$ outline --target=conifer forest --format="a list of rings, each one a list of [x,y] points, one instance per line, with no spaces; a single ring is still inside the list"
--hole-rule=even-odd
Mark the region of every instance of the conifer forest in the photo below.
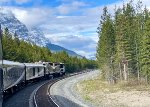
[[[103,9],[103,13],[100,19],[100,23],[98,29],[99,40],[98,42],[97,49],[97,53],[96,58],[97,56],[98,65],[100,68],[102,72],[102,77],[108,81],[110,83],[116,83],[119,81],[130,81],[134,80],[138,83],[146,82],[144,83],[150,83],[150,12],[147,7],[143,5],[140,1],[136,3],[136,4],[131,1],[129,3],[125,4],[118,8],[115,8],[113,13],[110,14],[108,9],[105,6]]]

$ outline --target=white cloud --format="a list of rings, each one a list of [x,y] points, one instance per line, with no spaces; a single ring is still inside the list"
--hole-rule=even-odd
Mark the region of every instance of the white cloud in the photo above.
[[[83,7],[89,5],[83,2],[75,1],[74,1],[68,4],[64,3],[58,6],[57,9],[60,14],[69,14],[69,13],[77,11],[79,9],[81,8],[79,7]]]
[[[43,24],[47,23],[47,22],[52,15],[53,13],[51,9],[47,8],[41,8],[43,9],[39,8],[30,8],[24,9],[26,8],[21,8],[7,7],[8,8],[14,11],[12,11],[18,19],[29,27],[42,25]]]
[[[59,34],[59,36],[55,35],[54,37],[54,35],[50,35],[49,37],[53,44],[54,43],[58,45],[60,45],[64,47],[72,50],[83,56],[85,56],[89,58],[91,57],[89,56],[93,56],[96,50],[96,46],[97,42],[93,39],[97,38],[95,36],[94,38],[90,36],[86,36],[86,37],[82,35],[75,35],[77,36],[64,34]]]
[[[93,58],[97,57],[95,55],[95,51],[91,51],[87,52],[83,50],[75,50],[77,54],[84,56],[85,56],[90,59]]]
[[[93,43],[96,42],[90,39],[92,38],[80,36],[68,35],[68,36],[60,38],[59,39],[59,43],[64,46],[66,47],[75,49],[80,47],[81,48],[85,46],[89,46],[88,45]]]

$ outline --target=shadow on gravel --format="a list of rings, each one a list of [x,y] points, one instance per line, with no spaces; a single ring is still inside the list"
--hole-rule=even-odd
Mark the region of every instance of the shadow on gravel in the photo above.
[[[58,107],[83,107],[81,106],[75,102],[72,101],[64,97],[56,95],[52,95],[50,96],[54,99],[55,103],[56,103],[60,106]]]

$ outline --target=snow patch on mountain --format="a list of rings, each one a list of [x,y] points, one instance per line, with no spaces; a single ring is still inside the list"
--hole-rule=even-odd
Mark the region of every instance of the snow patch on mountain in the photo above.
[[[49,39],[45,37],[45,36],[41,29],[36,27],[34,27],[30,29],[29,32],[29,37],[31,41],[32,39],[35,44],[36,42],[36,45],[42,46],[46,46],[46,44],[51,43]]]
[[[6,28],[8,28],[11,33],[15,33],[16,31],[16,35],[17,34],[19,38],[22,38],[26,40],[28,39],[28,30],[25,25],[20,22],[17,18],[16,19],[14,15],[10,10],[6,9],[0,8],[0,24],[1,24],[3,29]]]
[[[41,46],[46,46],[47,43],[50,43],[50,40],[45,37],[44,34],[40,28],[38,28],[34,27],[29,29],[25,26],[27,25],[25,25],[18,20],[10,10],[1,8],[0,11],[0,22],[2,26],[3,30],[4,28],[8,28],[10,32],[14,34],[16,31],[16,33],[20,39],[22,39],[38,45]]]

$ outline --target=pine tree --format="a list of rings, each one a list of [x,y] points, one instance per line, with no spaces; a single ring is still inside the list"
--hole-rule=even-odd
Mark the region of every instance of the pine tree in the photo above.
[[[113,22],[110,15],[108,14],[107,7],[104,7],[103,11],[103,15],[101,17],[100,25],[98,29],[99,37],[98,45],[97,50],[97,57],[99,65],[103,70],[102,69],[105,78],[110,80],[111,82],[113,79],[113,73],[114,75],[113,66],[113,60],[115,48],[114,46],[115,46],[114,28]]]
[[[141,60],[142,70],[143,73],[146,77],[146,81],[148,82],[150,78],[150,14],[146,8],[145,8],[144,12],[145,16],[145,20],[144,33],[141,39],[141,51],[140,49],[141,53],[141,58],[140,56]]]

